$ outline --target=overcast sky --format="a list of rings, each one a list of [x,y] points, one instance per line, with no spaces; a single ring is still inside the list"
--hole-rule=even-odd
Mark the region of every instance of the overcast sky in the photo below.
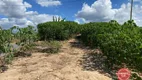
[[[7,28],[9,28],[15,25],[22,27],[26,27],[27,25],[31,25],[35,26],[40,23],[50,21],[52,21],[52,17],[55,16],[59,16],[68,20],[75,21],[79,23],[93,22],[104,21],[109,21],[113,19],[118,21],[119,23],[123,23],[129,19],[130,13],[130,0],[0,0],[0,26],[1,26],[6,29]],[[134,0],[133,14],[133,18],[138,25],[142,26],[142,0]]]

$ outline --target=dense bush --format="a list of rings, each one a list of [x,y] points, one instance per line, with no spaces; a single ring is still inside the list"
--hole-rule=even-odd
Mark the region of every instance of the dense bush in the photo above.
[[[84,24],[83,27],[84,28],[81,33],[82,34],[81,37],[82,42],[83,42],[87,45],[91,46],[93,48],[100,48],[103,52],[106,57],[107,55],[107,61],[106,61],[109,66],[107,67],[112,68],[114,68],[120,66],[121,66],[122,63],[125,63],[128,67],[137,69],[138,70],[142,71],[142,52],[142,29],[136,25],[133,21],[129,21],[124,24],[125,25],[120,25],[115,21],[111,21],[108,23],[104,22],[98,23],[92,23]]]
[[[9,29],[5,29],[7,30],[0,29],[0,53],[7,53],[12,51],[9,49],[13,48],[12,44],[10,43],[16,43],[14,42],[21,44],[28,44],[32,43],[32,42],[37,40],[38,39],[36,30],[35,30],[33,26],[29,26],[24,28],[20,28],[16,26],[12,27]],[[18,39],[18,41],[15,40]]]
[[[0,53],[5,53],[10,51],[10,46],[11,48],[10,43],[11,42],[13,35],[11,33],[11,32],[10,28],[9,30],[2,30],[1,28],[0,33]]]
[[[11,27],[10,29],[2,29],[0,26],[0,60],[2,59],[3,64],[2,62],[1,64],[1,60],[0,63],[0,73],[2,70],[3,72],[5,68],[5,64],[7,64],[11,63],[14,58],[16,53],[18,52],[18,48],[22,46],[17,45],[15,44],[19,42],[20,45],[22,43],[25,45],[26,44],[32,44],[30,43],[36,40],[37,40],[37,33],[34,29],[34,27],[30,26],[24,28],[20,28],[16,26],[13,26],[15,27]],[[22,55],[21,53],[18,54]],[[24,42],[26,43],[23,43],[23,41]]]
[[[18,32],[14,33],[15,37],[15,39],[19,39],[20,40],[20,44],[31,44],[33,42],[37,41],[38,39],[36,28],[35,30],[33,26],[29,26],[27,27],[22,28],[16,27],[15,26],[15,30],[18,30],[16,31]]]
[[[68,21],[64,22],[49,22],[38,24],[38,29],[39,35],[41,40],[63,40],[67,39],[71,37],[75,34],[78,33],[78,24],[74,22],[71,22]]]

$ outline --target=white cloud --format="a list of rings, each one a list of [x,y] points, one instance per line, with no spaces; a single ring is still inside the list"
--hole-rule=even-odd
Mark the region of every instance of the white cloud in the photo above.
[[[113,19],[118,21],[119,23],[123,23],[128,20],[129,20],[130,12],[130,3],[124,4],[122,4],[120,8],[116,9],[113,9],[112,6],[112,2],[109,0],[99,0],[95,1],[90,7],[88,4],[84,3],[82,9],[83,10],[78,11],[78,13],[76,15],[77,18],[81,18],[84,19],[88,22],[92,22],[92,21],[96,22],[101,21],[108,21]],[[138,5],[135,4],[133,8],[133,18],[138,25],[142,25],[142,16],[141,14],[142,10],[142,6]]]
[[[29,11],[24,13],[27,15],[25,17],[29,18],[30,17],[36,15],[38,15],[38,12],[36,11]]]
[[[61,1],[57,0],[37,0],[37,3],[42,6],[44,7],[55,6],[61,5]]]
[[[109,0],[99,0],[95,2],[90,6],[88,4],[84,3],[83,6],[82,10],[78,12],[76,16],[79,17],[83,18],[88,21],[106,21],[112,19],[114,16],[115,12],[116,11],[112,10],[111,2]],[[103,2],[105,1],[105,3]]]
[[[29,16],[29,19],[36,25],[40,23],[51,21],[53,21],[53,16],[57,16],[59,15],[54,15],[42,14],[36,14],[38,15]]]
[[[0,20],[0,26],[2,26],[2,28],[6,29],[10,28],[8,26],[12,27],[13,26],[15,22],[13,21],[9,21],[9,19],[7,18],[3,18],[1,19]]]
[[[36,26],[33,24],[34,23],[29,20],[26,19],[28,18],[23,18],[19,19],[15,18],[3,18],[1,19],[0,20],[0,26],[1,24],[2,28],[7,29],[13,26],[26,27],[29,25],[31,25]]]
[[[2,26],[2,28],[7,29],[13,26],[26,27],[29,25],[36,26],[37,26],[37,24],[50,21],[53,21],[53,16],[55,16],[60,17],[57,15],[52,15],[44,14],[40,14],[36,13],[38,14],[33,13],[33,16],[32,14],[28,14],[25,18],[1,18],[0,21],[0,26]]]
[[[29,4],[30,3],[24,2],[24,6],[28,8],[31,8],[33,6]]]
[[[27,8],[31,8],[33,6],[26,2],[23,3],[23,0],[0,0],[0,14],[10,17],[17,18],[21,18],[25,16],[25,12],[27,11]]]
[[[1,26],[5,29],[7,29],[13,26],[26,27],[27,25],[31,25],[35,26],[40,23],[50,21],[52,21],[53,16],[59,16],[57,15],[41,14],[40,14],[36,11],[27,11],[27,8],[32,8],[32,5],[28,3],[23,1],[24,0],[0,0],[0,15],[2,15],[6,16],[5,18],[1,18],[0,21],[0,26]]]
[[[85,19],[81,18],[73,20],[79,24],[86,23],[88,23]]]

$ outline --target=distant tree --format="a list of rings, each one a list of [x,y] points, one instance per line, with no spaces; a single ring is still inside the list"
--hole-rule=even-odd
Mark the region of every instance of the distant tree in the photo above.
[[[53,22],[65,22],[65,20],[66,18],[61,19],[60,15],[59,17],[53,16]]]
[[[136,22],[135,24],[134,20],[129,20],[122,25],[127,26],[137,27]]]
[[[53,15],[53,22],[55,22],[55,17]]]
[[[2,27],[0,25],[0,30],[2,30]]]

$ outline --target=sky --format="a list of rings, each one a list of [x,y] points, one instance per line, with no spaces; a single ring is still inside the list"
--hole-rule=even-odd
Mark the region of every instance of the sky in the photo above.
[[[66,20],[70,21],[74,21],[78,23],[98,22],[106,22],[112,20],[116,20],[121,24],[122,24],[130,18],[130,9],[131,3],[130,5],[131,0],[0,0],[0,26],[2,26],[2,28],[7,29],[13,26],[26,27],[29,25],[36,26],[40,23],[51,21],[53,20],[53,16],[61,17],[62,18],[66,18]],[[133,18],[137,24],[137,25],[142,26],[142,0],[134,0],[133,13]]]

